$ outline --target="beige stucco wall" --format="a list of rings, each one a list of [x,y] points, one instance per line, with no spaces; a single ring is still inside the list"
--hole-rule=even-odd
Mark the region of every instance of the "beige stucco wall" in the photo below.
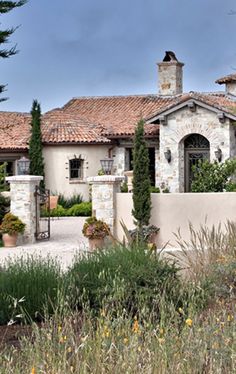
[[[205,221],[208,227],[212,227],[212,225],[217,225],[221,222],[223,224],[228,220],[236,222],[236,193],[200,193],[202,194],[187,193],[183,194],[174,193],[172,194],[152,194],[152,215],[150,223],[160,227],[160,231],[158,235],[158,247],[162,248],[167,242],[170,247],[177,247],[175,235],[180,227],[181,235],[185,240],[189,240],[189,221],[197,229],[200,225],[204,225]],[[126,193],[116,193],[116,204],[117,208],[116,215],[116,234],[120,240],[123,238],[123,231],[119,222],[123,220],[129,229],[133,228],[133,218],[131,214],[132,208],[132,194]]]
[[[52,193],[61,193],[68,197],[74,194],[74,193],[83,195],[84,200],[89,200],[89,188],[86,182],[87,177],[98,175],[98,172],[101,168],[100,159],[107,157],[109,146],[103,145],[74,145],[57,146],[44,146],[43,150],[43,154],[45,162],[45,173],[46,187],[49,188]],[[69,180],[69,160],[74,158],[74,154],[77,158],[81,155],[82,160],[84,158],[83,180],[79,181]]]

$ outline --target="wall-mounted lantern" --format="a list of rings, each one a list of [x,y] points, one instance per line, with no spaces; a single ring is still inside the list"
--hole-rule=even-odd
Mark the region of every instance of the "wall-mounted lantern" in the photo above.
[[[17,161],[17,174],[20,175],[29,175],[30,160],[27,158],[23,156],[24,157],[22,157],[18,160]]]
[[[171,161],[171,150],[169,149],[167,149],[164,153],[165,158],[169,164]]]
[[[108,158],[100,160],[101,166],[103,171],[106,175],[110,175],[112,170],[114,160],[111,158]]]
[[[221,163],[222,157],[222,149],[221,151],[220,147],[218,147],[215,152],[215,156],[219,163],[220,161]]]

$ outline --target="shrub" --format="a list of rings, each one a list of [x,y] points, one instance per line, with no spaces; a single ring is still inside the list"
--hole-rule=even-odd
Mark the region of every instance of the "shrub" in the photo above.
[[[58,204],[62,206],[63,208],[68,209],[72,207],[72,206],[76,204],[80,204],[83,200],[81,194],[75,194],[69,198],[64,197],[62,194],[59,194],[58,200]]]
[[[160,193],[160,188],[159,187],[151,186],[150,189],[150,193]]]
[[[121,186],[121,192],[123,193],[127,193],[128,191],[128,186],[127,182],[123,182]]]
[[[233,176],[236,171],[236,159],[231,160],[227,160],[223,163],[217,163],[216,161],[212,163],[207,160],[203,162],[199,162],[198,164],[193,166],[193,181],[191,185],[191,192],[222,192],[228,188],[232,188],[232,183],[229,179]]]
[[[16,216],[9,212],[10,213],[5,214],[5,215],[0,226],[0,231],[3,233],[7,233],[11,235],[17,233],[23,233],[25,228],[25,223],[24,223]]]
[[[0,192],[0,223],[1,225],[2,220],[8,209],[10,204],[9,199],[5,198]]]
[[[134,315],[138,313],[141,315],[147,314],[150,318],[151,313],[156,318],[160,318],[159,311],[162,298],[174,303],[178,303],[178,292],[180,285],[178,274],[178,270],[174,263],[168,263],[167,260],[161,259],[158,254],[147,251],[140,247],[130,248],[120,246],[104,251],[96,252],[88,258],[83,258],[75,262],[68,273],[71,286],[71,295],[77,308],[82,308],[84,303],[89,305],[94,311],[98,311],[103,308],[104,303],[110,305],[111,308],[123,310]]]
[[[72,207],[67,210],[66,215],[71,216],[91,216],[92,212],[92,203],[90,202],[81,202],[83,203],[73,205]]]
[[[31,256],[25,259],[21,257],[7,262],[0,273],[0,324],[4,324],[11,320],[14,315],[21,314],[22,310],[23,310],[26,320],[42,320],[46,309],[47,313],[52,313],[53,307],[57,301],[57,297],[61,284],[61,272],[58,263],[48,258],[44,259],[40,257]],[[23,298],[24,302],[19,304],[17,301]]]
[[[62,206],[58,204],[56,208],[55,208],[50,211],[50,216],[53,217],[58,217],[67,216],[67,209],[63,208]]]

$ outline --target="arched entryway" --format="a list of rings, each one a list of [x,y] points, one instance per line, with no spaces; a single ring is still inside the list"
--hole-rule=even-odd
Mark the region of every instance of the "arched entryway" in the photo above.
[[[208,140],[203,136],[199,134],[195,133],[193,133],[185,138],[184,143],[184,154],[185,164],[184,168],[185,172],[185,192],[190,192],[191,190],[191,185],[193,177],[192,166],[196,164],[199,160],[210,159],[210,144]]]

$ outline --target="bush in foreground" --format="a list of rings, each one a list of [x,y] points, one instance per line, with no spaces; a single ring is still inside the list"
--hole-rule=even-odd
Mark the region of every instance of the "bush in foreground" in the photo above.
[[[88,258],[78,259],[71,268],[68,273],[68,277],[70,284],[70,296],[74,298],[74,302],[79,310],[86,304],[94,311],[98,312],[106,304],[115,309],[125,309],[129,315],[133,315],[137,313],[145,315],[151,313],[154,319],[160,318],[160,304],[163,300],[177,304],[179,300],[179,295],[180,281],[177,267],[172,263],[167,262],[167,260],[161,259],[159,255],[140,247],[127,248],[122,246],[117,246],[108,250],[96,252]]]
[[[45,312],[52,313],[57,301],[57,296],[61,286],[61,271],[57,262],[49,258],[33,257],[24,258],[23,257],[8,261],[0,272],[0,324],[6,324],[17,315],[22,314],[27,321],[34,320],[41,320],[45,317]],[[22,302],[18,303],[20,299]]]

